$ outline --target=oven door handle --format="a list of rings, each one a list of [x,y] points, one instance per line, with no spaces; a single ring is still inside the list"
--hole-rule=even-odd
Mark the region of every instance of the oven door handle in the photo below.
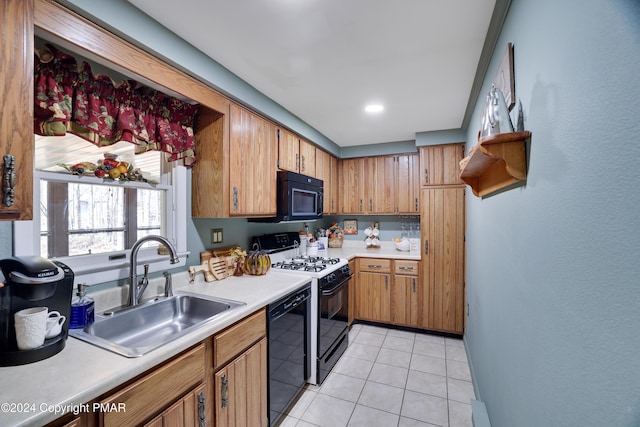
[[[324,296],[329,296],[335,294],[339,289],[340,288],[350,281],[353,275],[349,275],[349,276],[330,289],[322,289],[321,291],[321,295]]]

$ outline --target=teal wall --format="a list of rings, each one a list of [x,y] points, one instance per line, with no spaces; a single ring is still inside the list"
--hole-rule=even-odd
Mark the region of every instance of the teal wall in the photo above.
[[[467,192],[466,285],[469,313],[465,338],[478,397],[486,403],[492,427],[593,426],[640,426],[640,223],[638,216],[640,179],[637,172],[640,144],[640,2],[633,0],[513,0],[487,75],[493,76],[508,42],[514,42],[516,93],[524,108],[526,128],[532,131],[527,185],[480,200]],[[467,141],[475,141],[480,125],[480,111],[483,105],[479,101],[467,132]],[[488,93],[490,81],[486,79],[482,93]]]

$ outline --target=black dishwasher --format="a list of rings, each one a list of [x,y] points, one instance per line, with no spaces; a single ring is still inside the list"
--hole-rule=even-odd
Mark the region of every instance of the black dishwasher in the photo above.
[[[268,370],[269,374],[268,387],[269,425],[274,426],[291,404],[299,395],[303,389],[310,374],[309,341],[310,333],[311,283],[307,283],[302,287],[268,306]]]

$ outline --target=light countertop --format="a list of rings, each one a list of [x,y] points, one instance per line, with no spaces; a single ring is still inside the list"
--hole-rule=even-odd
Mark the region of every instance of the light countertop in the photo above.
[[[328,248],[328,256],[335,257],[345,258],[348,260],[358,257],[381,258],[415,260],[421,260],[421,255],[419,250],[414,252],[397,250],[392,241],[381,241],[380,248],[372,249],[368,249],[363,241],[351,240],[343,240],[343,248]]]
[[[186,271],[172,275],[175,293],[186,292],[246,302],[245,305],[198,329],[141,357],[129,359],[72,337],[68,338],[64,349],[59,353],[45,360],[25,365],[10,367],[0,367],[0,406],[0,426],[25,426],[44,425],[109,391],[129,380],[162,363],[192,346],[300,287],[310,279],[306,276],[283,273],[272,269],[265,276],[253,276],[231,277],[221,281],[206,283],[199,274],[194,283],[190,285]],[[381,242],[380,249],[367,249],[364,242],[346,240],[341,248],[329,248],[328,256],[345,258],[350,260],[356,257],[375,257],[397,259],[420,260],[420,253],[397,251],[392,242]],[[116,288],[89,295],[95,298],[96,311],[100,312],[124,303],[128,289]],[[144,295],[151,297],[162,293],[163,279],[153,279]]]
[[[285,295],[300,287],[310,279],[305,276],[288,274],[270,270],[265,276],[253,276],[231,277],[220,281],[205,283],[200,273],[194,284],[188,284],[187,272],[175,274],[173,280],[175,293],[190,292],[245,302],[246,305],[232,311],[221,318],[141,357],[127,358],[71,337],[67,339],[65,347],[61,352],[45,360],[25,365],[0,368],[0,426],[33,426],[46,424],[73,410],[73,406],[84,404],[161,363]],[[97,312],[109,307],[100,308],[100,301],[96,298]]]

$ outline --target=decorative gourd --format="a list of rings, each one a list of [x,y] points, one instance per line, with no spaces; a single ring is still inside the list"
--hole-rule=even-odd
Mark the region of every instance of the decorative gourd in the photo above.
[[[268,254],[264,251],[258,250],[257,244],[254,244],[254,250],[249,252],[249,254],[245,257],[243,266],[243,270],[246,274],[253,275],[263,275],[267,273],[271,266],[271,260]]]

